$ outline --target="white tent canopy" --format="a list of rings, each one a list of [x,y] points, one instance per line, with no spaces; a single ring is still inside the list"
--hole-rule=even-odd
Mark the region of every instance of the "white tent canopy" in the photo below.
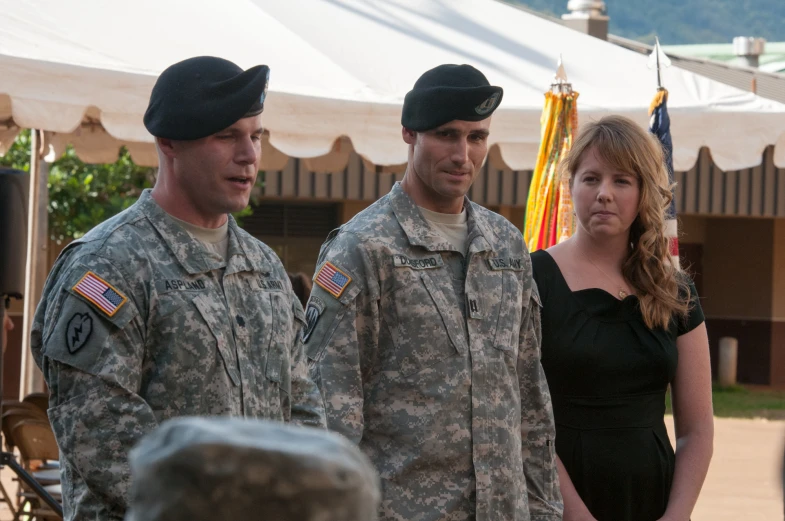
[[[579,99],[579,120],[586,121],[608,113],[624,113],[646,126],[648,105],[655,91],[655,72],[648,69],[646,57],[542,19],[493,0],[232,0],[136,0],[132,2],[108,2],[104,0],[0,0],[0,152],[4,151],[21,127],[53,131],[50,144],[56,153],[72,142],[83,159],[94,162],[114,160],[119,144],[127,144],[136,162],[153,165],[156,160],[151,138],[141,121],[156,74],[172,63],[201,53],[225,57],[246,68],[263,62],[271,66],[271,83],[263,121],[270,134],[262,166],[273,170],[289,156],[307,158],[327,155],[331,169],[340,167],[335,150],[345,157],[347,148],[335,145],[347,137],[356,151],[377,165],[405,163],[407,150],[400,137],[400,108],[405,94],[423,71],[442,63],[471,63],[484,72],[492,83],[505,87],[504,99],[494,118],[490,143],[498,144],[502,160],[513,170],[533,168],[539,142],[543,92],[549,87],[560,54]],[[700,147],[708,146],[717,165],[726,171],[758,165],[765,146],[775,144],[775,163],[785,167],[785,106],[677,68],[665,69],[662,79],[670,94],[675,169],[687,170],[695,163]]]

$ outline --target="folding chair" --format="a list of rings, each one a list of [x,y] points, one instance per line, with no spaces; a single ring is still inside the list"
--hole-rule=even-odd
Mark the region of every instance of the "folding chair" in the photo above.
[[[49,397],[48,393],[36,392],[38,393],[32,393],[24,397],[24,398],[22,403],[31,404],[38,408],[46,414],[48,410],[49,406]]]
[[[21,403],[15,407],[4,410],[2,417],[2,429],[8,451],[11,453],[16,446],[13,434],[13,428],[20,422],[26,420],[36,420],[43,421],[48,423],[48,419],[45,414],[41,412],[38,408],[30,404],[22,406]]]
[[[15,424],[12,431],[12,436],[20,454],[22,465],[57,501],[62,501],[61,490],[59,481],[59,471],[50,469],[42,471],[34,471],[33,461],[59,460],[59,451],[53,431],[48,421],[42,421],[38,419],[26,419]],[[24,512],[24,503],[20,505],[16,513],[15,521],[19,520],[21,515],[28,515],[37,520],[52,519],[60,519],[62,518],[46,506],[26,485],[22,485],[24,502],[29,503],[31,507],[30,512]]]
[[[13,432],[15,426],[24,421],[33,420],[37,421],[48,422],[45,415],[36,407],[31,404],[25,404],[21,402],[7,403],[9,409],[5,409],[2,418],[2,430],[6,445],[7,451],[13,453],[16,446],[15,438]],[[17,500],[15,506],[11,496],[0,481],[0,495],[3,501],[7,503],[11,511],[16,515],[19,510],[26,502],[24,498],[21,483],[16,493]],[[55,473],[59,473],[59,468],[48,465],[48,468],[53,468]]]

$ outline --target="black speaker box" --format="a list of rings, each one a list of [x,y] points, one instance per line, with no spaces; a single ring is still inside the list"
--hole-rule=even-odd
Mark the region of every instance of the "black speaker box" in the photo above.
[[[22,297],[24,292],[25,269],[28,220],[27,206],[28,199],[29,175],[22,171],[0,167],[0,296],[7,295]]]

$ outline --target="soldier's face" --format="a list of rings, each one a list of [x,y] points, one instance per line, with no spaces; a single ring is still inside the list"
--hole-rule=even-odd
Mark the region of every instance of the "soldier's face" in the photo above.
[[[431,210],[447,213],[459,213],[462,207],[464,195],[468,192],[478,173],[487,154],[490,118],[475,122],[455,120],[434,129],[423,132],[415,132],[404,129],[403,138],[410,146],[410,158],[409,171],[413,174],[412,181],[417,187],[421,200],[417,203]]]
[[[205,217],[220,216],[241,210],[247,206],[257,175],[261,152],[262,127],[260,115],[241,119],[229,127],[215,134],[199,140],[177,142],[174,164],[174,172],[181,192],[193,209]]]

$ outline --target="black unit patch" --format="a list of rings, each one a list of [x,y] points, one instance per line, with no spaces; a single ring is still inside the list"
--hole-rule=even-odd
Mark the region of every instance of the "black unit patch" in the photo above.
[[[86,344],[93,330],[93,320],[89,313],[75,313],[68,323],[66,329],[66,344],[69,352],[73,354]]]
[[[319,319],[325,308],[325,304],[318,297],[312,296],[308,301],[305,313],[305,318],[306,324],[301,334],[302,342],[306,344],[317,324]]]

